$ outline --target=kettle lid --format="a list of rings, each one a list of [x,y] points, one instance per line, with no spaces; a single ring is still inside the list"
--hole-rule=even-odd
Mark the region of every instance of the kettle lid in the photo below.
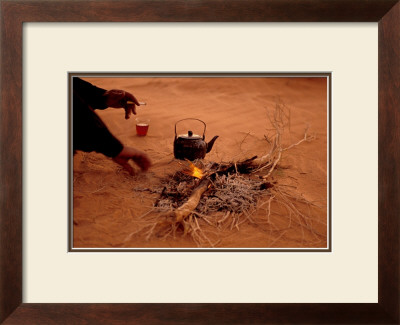
[[[202,136],[195,134],[193,134],[193,132],[189,130],[187,134],[182,134],[178,135],[178,138],[187,139],[195,140],[200,139],[202,139]]]

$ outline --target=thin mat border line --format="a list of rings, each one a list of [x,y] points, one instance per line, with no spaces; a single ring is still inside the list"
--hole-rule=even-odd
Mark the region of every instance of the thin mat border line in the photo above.
[[[18,1],[0,0],[1,34],[1,50],[0,171],[0,280],[0,321],[7,325],[16,324],[83,324],[241,324],[320,324],[399,324],[400,256],[399,252],[400,222],[398,217],[400,189],[399,178],[400,150],[400,116],[397,111],[400,106],[400,93],[398,87],[400,80],[400,43],[400,0],[235,0],[200,0],[187,1],[181,0],[89,1],[85,0],[67,1],[22,0]],[[365,22],[378,22],[379,113],[378,122],[379,141],[378,156],[379,253],[378,260],[378,303],[359,304],[334,303],[264,304],[134,304],[37,304],[23,303],[22,296],[23,281],[22,244],[22,131],[22,27],[24,22],[141,22]]]
[[[332,177],[331,164],[331,156],[332,148],[331,144],[332,132],[331,124],[332,104],[332,72],[68,72],[68,97],[69,101],[68,106],[69,113],[68,118],[68,194],[68,252],[148,252],[207,252],[211,253],[218,252],[280,252],[332,252],[332,198],[331,181]],[[327,211],[327,247],[315,248],[212,248],[133,248],[93,248],[87,247],[77,248],[73,247],[73,155],[72,140],[73,136],[72,131],[72,77],[77,77],[130,78],[142,78],[151,77],[170,78],[174,77],[181,78],[199,78],[203,77],[224,78],[259,78],[263,77],[268,78],[291,77],[296,78],[315,77],[313,78],[322,77],[327,78],[327,106],[328,130],[327,153],[328,157],[327,190],[327,202],[328,206]]]

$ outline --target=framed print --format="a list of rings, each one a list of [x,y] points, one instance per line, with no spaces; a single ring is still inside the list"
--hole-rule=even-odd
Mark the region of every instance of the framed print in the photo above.
[[[108,159],[97,153],[82,152],[72,153],[87,145],[81,144],[80,121],[72,122],[70,140],[75,145],[70,150],[70,178],[69,250],[76,252],[88,251],[233,252],[265,252],[269,251],[318,252],[330,252],[330,165],[331,73],[288,74],[258,73],[159,73],[132,74],[72,73],[68,76],[70,104],[77,102],[74,96],[88,87],[124,89],[148,99],[136,108],[135,131],[129,118],[121,123],[121,110],[94,110],[95,113],[124,144],[148,154],[153,163],[149,172],[142,173],[139,162],[135,170],[116,169],[111,179],[106,180]],[[207,187],[198,199],[193,193],[206,182]],[[282,223],[281,215],[288,208],[287,221]],[[126,221],[123,227],[114,225],[115,220]],[[243,110],[243,103],[249,103],[251,110]],[[93,185],[106,181],[108,187]],[[76,109],[70,106],[71,120]],[[112,233],[106,234],[106,229],[112,229]],[[171,93],[175,101],[171,105]],[[135,194],[129,199],[132,189]],[[304,164],[297,165],[303,159]]]
[[[197,324],[350,323],[399,324],[398,194],[399,188],[397,167],[399,160],[398,114],[396,110],[399,106],[399,35],[400,1],[268,1],[179,1],[65,1],[59,2],[35,1],[1,1],[1,147],[0,292],[0,321],[6,324],[44,324],[193,323]],[[283,255],[290,265],[285,269],[281,263],[282,254],[274,252],[245,252],[228,255],[187,252],[131,252],[127,253],[83,252],[68,252],[67,157],[64,144],[47,132],[67,134],[67,114],[61,110],[50,111],[56,102],[67,102],[68,72],[102,72],[96,65],[102,51],[114,60],[115,72],[181,71],[194,72],[232,72],[238,53],[254,66],[246,71],[262,72],[260,61],[268,51],[254,44],[272,23],[282,22],[335,23],[374,23],[365,33],[350,27],[349,39],[333,48],[329,23],[318,40],[322,56],[330,50],[337,57],[354,64],[346,69],[360,75],[367,84],[352,85],[352,78],[342,78],[335,68],[318,70],[332,72],[334,94],[346,89],[349,96],[347,104],[334,98],[332,105],[334,126],[339,122],[352,122],[342,131],[359,130],[362,138],[355,133],[347,134],[346,149],[355,149],[345,167],[349,173],[344,184],[333,167],[332,182],[342,186],[335,193],[358,198],[347,206],[332,211],[333,220],[342,220],[346,215],[349,229],[360,229],[357,236],[339,236],[341,223],[334,223],[332,238],[334,244],[331,252],[309,254],[302,252]],[[365,299],[329,299],[330,295],[345,288],[321,271],[318,278],[303,277],[303,284],[296,280],[300,273],[307,276],[311,259],[319,260],[318,267],[355,280],[346,287],[351,292],[370,295]],[[312,28],[295,30],[292,25],[286,32],[297,48],[292,57],[299,56],[308,43],[295,33],[310,33]],[[195,36],[204,35],[215,43],[200,55],[216,62],[199,68],[198,46],[205,43]],[[259,280],[272,270],[284,277],[286,285],[272,291],[274,278]],[[84,53],[89,45],[99,53],[86,59],[77,51],[67,52],[72,40]],[[47,82],[36,82],[35,76],[50,67],[53,73]],[[302,300],[291,299],[290,286],[300,297],[312,292],[319,293]],[[278,35],[269,52],[283,54]],[[235,31],[231,34],[220,33],[221,23],[229,23]],[[133,42],[128,35],[135,35],[136,49],[123,46],[125,40]],[[48,197],[38,188],[41,183],[57,195]],[[174,54],[174,45],[187,55],[189,62]],[[61,278],[56,276],[73,260],[75,264]],[[212,23],[206,27],[193,24],[186,30],[179,23]],[[374,285],[367,290],[358,279],[364,277]],[[334,150],[332,156],[342,156],[341,162],[345,162],[346,151]],[[64,66],[61,78],[53,67],[55,62]],[[72,282],[80,273],[86,280],[78,285]],[[252,35],[239,48],[235,40],[245,40],[242,35]],[[270,288],[275,297],[260,295],[260,289],[266,292]],[[119,47],[107,46],[109,39],[118,40]],[[338,263],[331,263],[345,251],[348,255]],[[363,171],[362,167],[369,162],[378,167]],[[363,263],[370,254],[375,262],[368,266]],[[76,28],[83,22],[99,22],[107,25],[81,24],[82,30]],[[342,143],[333,131],[332,138],[334,145]],[[224,47],[236,55],[212,50]],[[79,291],[92,293],[93,299],[86,295],[79,298]],[[236,61],[239,71],[246,72],[245,66]],[[101,192],[102,182],[90,191]],[[365,59],[367,69],[355,64]],[[357,194],[363,187],[371,196]],[[326,285],[328,289],[318,292],[318,284]],[[346,238],[360,238],[364,240],[345,242]],[[66,260],[58,259],[57,253],[61,251]],[[78,40],[78,33],[85,38],[84,43]],[[130,34],[125,34],[121,27],[130,29]],[[96,171],[96,161],[88,161]],[[47,55],[42,55],[41,48],[47,48]],[[168,62],[182,68],[172,69]],[[293,65],[291,72],[301,70]],[[240,34],[243,27],[249,34]],[[223,298],[223,291],[232,299]],[[374,104],[379,109],[374,116]],[[86,224],[82,217],[77,223]],[[90,263],[97,271],[89,270]],[[39,164],[32,168],[31,161]],[[304,60],[304,66],[312,63]],[[51,175],[43,177],[43,171]]]

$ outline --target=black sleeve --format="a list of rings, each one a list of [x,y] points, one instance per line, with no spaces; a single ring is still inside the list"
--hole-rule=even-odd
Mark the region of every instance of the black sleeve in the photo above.
[[[87,152],[95,151],[103,154],[109,157],[115,157],[120,153],[123,147],[119,140],[114,137],[100,118],[83,98],[88,98],[93,104],[92,97],[93,93],[99,90],[88,90],[93,92],[89,96],[85,94],[81,97],[81,93],[75,92],[75,88],[74,86],[73,99],[73,150],[81,150]],[[79,91],[82,91],[83,87],[80,87]]]
[[[88,82],[81,79],[77,77],[73,77],[73,88],[74,96],[77,95],[85,102],[89,105],[94,109],[103,109],[107,108],[105,100],[104,94],[106,90],[95,86]]]

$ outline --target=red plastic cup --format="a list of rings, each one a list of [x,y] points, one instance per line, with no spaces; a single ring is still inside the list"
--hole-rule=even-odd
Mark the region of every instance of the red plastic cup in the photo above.
[[[136,118],[136,132],[138,136],[146,136],[148,131],[149,125],[150,120],[149,119],[141,118]]]

